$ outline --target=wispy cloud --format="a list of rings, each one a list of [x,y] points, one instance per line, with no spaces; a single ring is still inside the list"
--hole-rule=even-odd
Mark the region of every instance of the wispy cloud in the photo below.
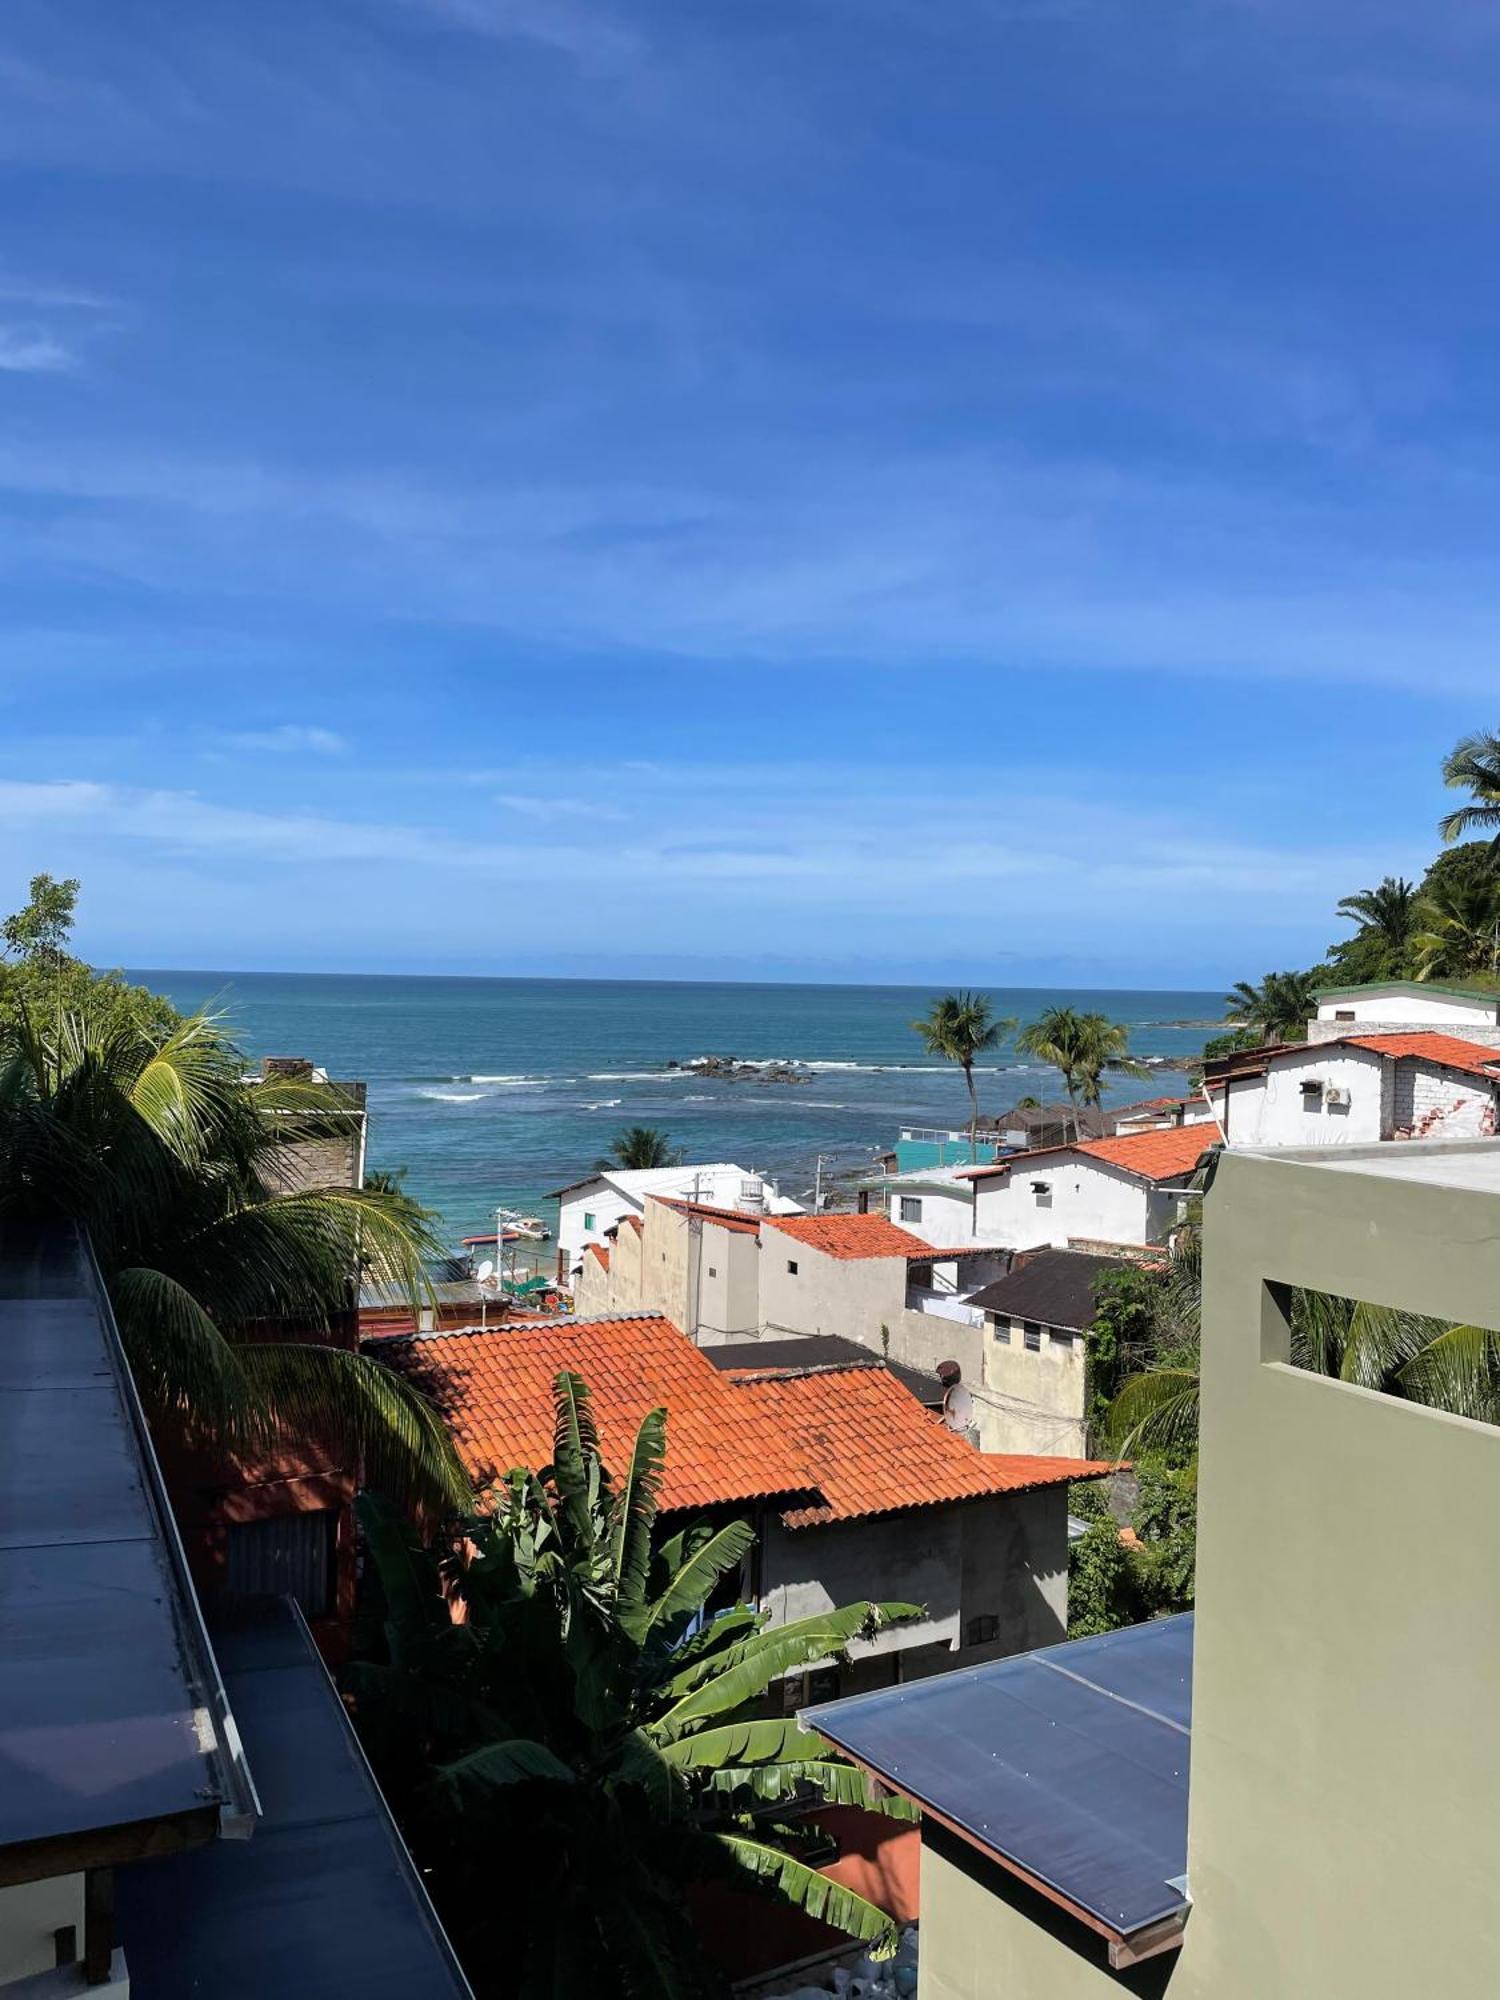
[[[287,723],[268,728],[224,733],[220,739],[224,746],[238,751],[295,754],[340,755],[350,748],[347,739],[334,731],[320,726]]]
[[[601,822],[621,822],[628,817],[620,808],[598,800],[560,795],[528,795],[512,793],[495,794],[495,802],[509,811],[538,824],[550,824],[571,819]]]
[[[633,58],[641,48],[641,37],[629,24],[581,0],[402,0],[403,6],[420,11],[456,29],[499,41],[528,41],[557,50],[589,65],[611,65]]]
[[[40,328],[0,323],[0,371],[20,373],[52,373],[66,371],[74,365],[75,357],[71,350],[52,334]]]

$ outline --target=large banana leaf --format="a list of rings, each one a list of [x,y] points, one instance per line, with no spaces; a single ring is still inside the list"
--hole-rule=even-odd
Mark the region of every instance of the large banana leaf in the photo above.
[[[683,1614],[696,1611],[722,1575],[738,1568],[756,1539],[751,1525],[737,1520],[726,1525],[690,1553],[667,1585],[650,1604],[645,1626],[647,1633]]]
[[[770,1764],[741,1766],[727,1765],[698,1777],[699,1789],[721,1795],[751,1794],[760,1802],[795,1799],[805,1786],[814,1789],[823,1803],[855,1806],[900,1820],[916,1822],[921,1812],[906,1799],[894,1794],[876,1795],[861,1771],[851,1765],[825,1758]]]
[[[802,1728],[795,1718],[736,1721],[671,1741],[661,1747],[661,1755],[673,1768],[697,1774],[730,1765],[743,1766],[780,1762],[790,1758],[809,1758],[827,1750],[823,1738]]]
[[[575,1772],[544,1744],[524,1737],[489,1744],[465,1757],[439,1767],[434,1774],[435,1783],[457,1798],[467,1792],[485,1792],[525,1782],[543,1781],[571,1785],[578,1781]]]
[[[872,1958],[881,1959],[893,1956],[901,1938],[896,1921],[870,1901],[772,1846],[739,1834],[722,1833],[713,1836],[749,1879],[773,1886],[796,1907],[867,1943]]]
[[[553,1470],[561,1511],[581,1552],[593,1553],[597,1542],[596,1506],[600,1479],[598,1438],[586,1385],[576,1374],[561,1370],[554,1383],[555,1417]]]
[[[855,1638],[872,1635],[885,1624],[915,1621],[925,1614],[918,1605],[865,1603],[852,1605],[766,1631],[727,1650],[716,1673],[700,1680],[649,1725],[653,1737],[664,1744],[710,1719],[733,1711],[758,1697],[775,1680],[800,1667],[811,1665],[839,1653]]]
[[[611,1522],[611,1565],[618,1619],[629,1636],[640,1641],[649,1623],[646,1589],[651,1565],[651,1537],[656,1518],[666,1455],[667,1411],[659,1408],[648,1413],[639,1426],[628,1470],[613,1503]]]

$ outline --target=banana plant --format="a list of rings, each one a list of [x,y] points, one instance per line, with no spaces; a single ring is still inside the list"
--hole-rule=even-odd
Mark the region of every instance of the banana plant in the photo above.
[[[468,1527],[461,1555],[421,1549],[404,1519],[375,1499],[362,1503],[365,1534],[384,1599],[383,1631],[348,1677],[362,1734],[450,1922],[477,1990],[543,1996],[624,1995],[633,2000],[680,2000],[721,1990],[688,1916],[683,1891],[700,1882],[764,1893],[846,1932],[879,1957],[895,1950],[898,1929],[884,1910],[818,1872],[808,1854],[818,1805],[831,1802],[912,1817],[903,1802],[875,1797],[861,1773],[815,1733],[770,1710],[769,1692],[784,1676],[844,1655],[852,1642],[922,1614],[918,1605],[858,1603],[778,1626],[744,1603],[706,1615],[705,1604],[742,1566],[755,1537],[745,1521],[709,1518],[663,1532],[659,1504],[668,1430],[664,1410],[646,1415],[618,1480],[606,1471],[585,1384],[567,1372],[556,1377],[552,1464],[512,1473]]]

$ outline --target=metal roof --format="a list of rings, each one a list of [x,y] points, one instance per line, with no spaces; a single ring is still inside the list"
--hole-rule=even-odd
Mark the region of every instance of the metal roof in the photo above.
[[[702,1353],[717,1370],[753,1373],[805,1373],[856,1366],[885,1369],[919,1401],[930,1408],[941,1405],[945,1391],[935,1375],[886,1360],[882,1354],[851,1339],[835,1335],[808,1335],[776,1339],[749,1339],[702,1346]]]
[[[468,1986],[306,1629],[290,1600],[271,1601],[214,1630],[215,1644],[260,1787],[264,1816],[249,1843],[220,1844],[124,1871],[117,1877],[117,1924],[134,1985],[143,1994],[247,2000],[316,1995],[319,2000],[473,2000]]]
[[[68,1838],[74,1866],[89,1865],[93,1841],[119,1860],[175,1822],[175,1841],[247,1831],[256,1804],[138,1403],[92,1256],[73,1229],[19,1230],[12,1224],[0,1242],[0,1882],[24,1875],[33,1844]]]
[[[967,1303],[991,1313],[1079,1331],[1090,1331],[1098,1316],[1094,1287],[1096,1280],[1109,1273],[1129,1268],[1132,1260],[1060,1248],[1044,1248],[1020,1254],[1007,1275],[969,1295]]]
[[[1185,1910],[1193,1615],[1189,1613],[806,1709],[801,1717],[870,1771],[1111,1938],[1124,1939]]]

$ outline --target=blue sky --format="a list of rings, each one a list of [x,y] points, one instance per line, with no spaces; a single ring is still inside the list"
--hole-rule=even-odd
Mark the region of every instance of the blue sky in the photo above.
[[[1467,0],[945,0],[663,0],[69,0],[7,0],[0,26],[0,898],[13,906],[35,867],[84,877],[81,945],[101,961],[214,966],[904,977],[1209,986],[1319,954],[1339,895],[1431,854],[1442,756],[1460,732],[1500,722],[1496,180],[1500,16]]]

